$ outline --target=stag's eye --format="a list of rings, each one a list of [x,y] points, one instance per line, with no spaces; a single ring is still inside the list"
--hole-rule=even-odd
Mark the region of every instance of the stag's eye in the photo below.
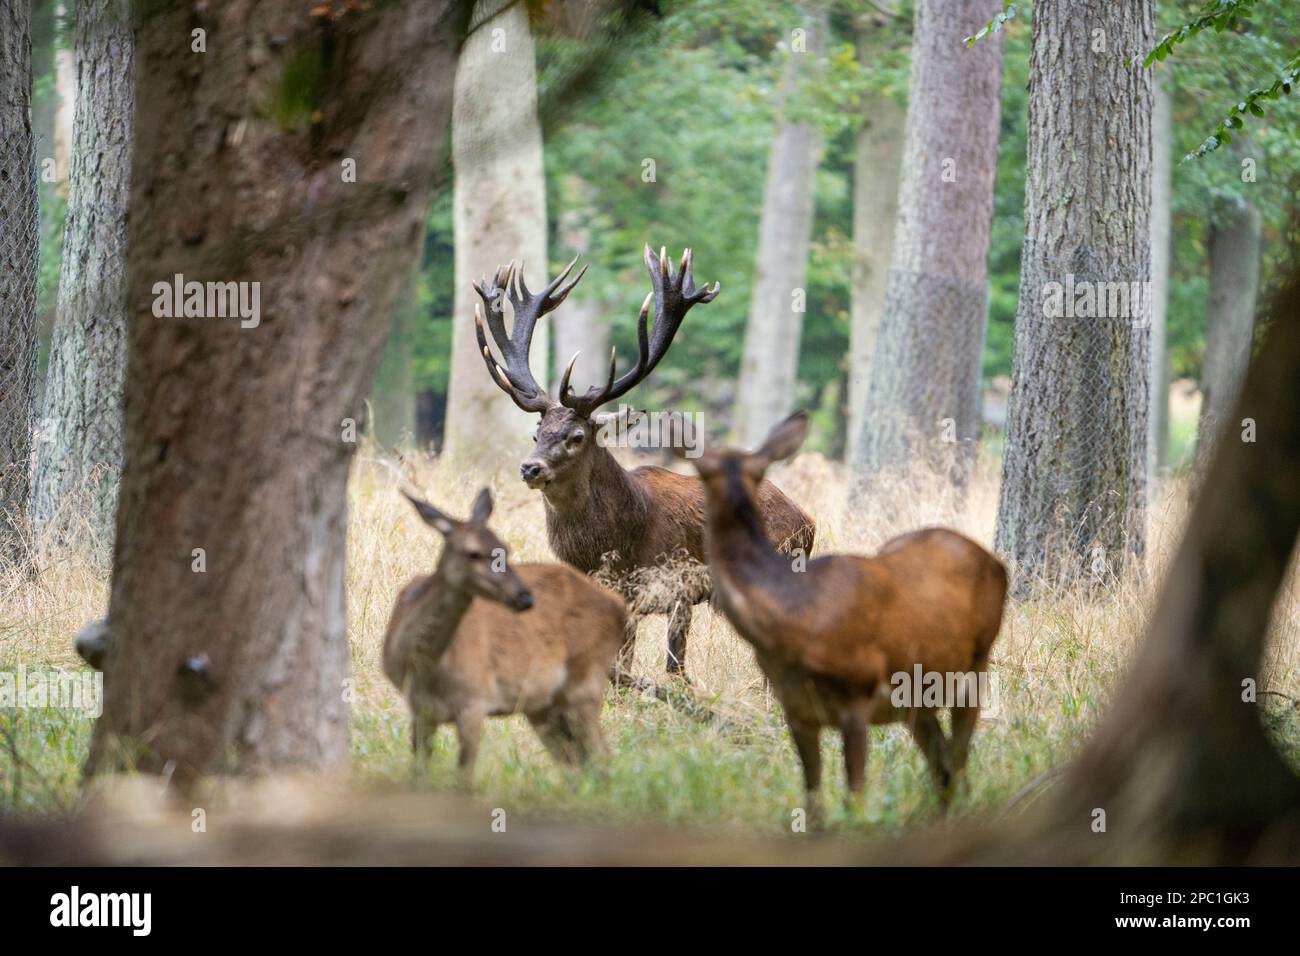
[[[486,555],[482,552],[477,550],[466,551],[466,556],[473,561],[479,561],[484,559]]]
[[[572,433],[567,440],[567,444],[571,447],[576,447],[582,443],[585,438],[585,433],[580,430]]]

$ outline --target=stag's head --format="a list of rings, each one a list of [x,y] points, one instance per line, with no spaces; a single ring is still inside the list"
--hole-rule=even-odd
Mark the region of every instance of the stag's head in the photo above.
[[[534,380],[527,359],[537,319],[559,306],[585,273],[585,268],[569,280],[576,258],[540,293],[531,293],[524,281],[522,270],[512,263],[475,286],[484,306],[476,309],[476,330],[480,351],[494,380],[522,410],[540,415],[533,452],[520,465],[520,476],[531,488],[544,489],[553,484],[567,482],[590,466],[592,449],[611,416],[597,414],[598,408],[627,394],[653,371],[666,353],[687,312],[695,303],[712,301],[721,289],[718,283],[697,290],[693,280],[691,251],[686,249],[675,271],[662,248],[657,257],[647,244],[643,255],[653,287],[641,306],[638,321],[638,362],[618,378],[616,352],[611,351],[608,381],[577,394],[569,383],[578,356],[574,354],[560,380],[557,401]],[[504,303],[508,298],[514,313],[513,328],[507,333],[504,320]],[[499,362],[488,345],[488,331],[501,357]],[[651,301],[656,306],[653,328],[648,327]]]
[[[496,602],[517,611],[526,611],[534,605],[533,596],[523,581],[509,565],[507,546],[486,526],[494,505],[489,489],[483,488],[476,497],[469,520],[459,521],[448,516],[429,503],[407,495],[422,519],[444,537],[445,547],[438,567],[443,580],[449,588],[468,592],[472,595]]]
[[[694,464],[704,485],[707,505],[712,515],[750,506],[757,497],[758,487],[772,463],[790,458],[798,451],[806,437],[808,428],[808,415],[801,411],[793,414],[773,427],[760,447],[752,452],[735,449],[706,449],[695,459],[686,459]]]

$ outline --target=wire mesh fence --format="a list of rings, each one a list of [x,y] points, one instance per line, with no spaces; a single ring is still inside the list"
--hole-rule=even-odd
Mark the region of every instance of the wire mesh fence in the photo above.
[[[30,492],[30,465],[37,376],[37,304],[40,243],[35,142],[25,121],[15,127],[5,123],[0,142],[0,552],[9,552],[12,541],[11,529],[21,522]]]

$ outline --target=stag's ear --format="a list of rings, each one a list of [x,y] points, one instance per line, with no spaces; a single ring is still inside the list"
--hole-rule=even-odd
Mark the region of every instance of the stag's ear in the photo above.
[[[472,507],[471,522],[480,526],[484,526],[491,515],[494,503],[490,490],[485,486],[477,495]]]
[[[808,415],[800,410],[773,427],[763,444],[755,453],[755,457],[762,460],[765,465],[789,458],[797,452],[806,438],[808,427]]]
[[[403,492],[403,493],[411,502],[424,522],[442,534],[447,536],[453,529],[455,524],[453,520],[430,504]]]

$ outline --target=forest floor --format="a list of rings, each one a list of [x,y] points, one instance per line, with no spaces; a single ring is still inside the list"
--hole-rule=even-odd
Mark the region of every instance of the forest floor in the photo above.
[[[689,692],[677,684],[669,705],[631,692],[609,692],[602,721],[613,755],[604,771],[562,770],[550,760],[522,717],[489,721],[479,761],[475,792],[491,806],[585,823],[646,824],[730,833],[788,833],[804,801],[801,773],[779,712],[745,644],[716,611],[697,607],[688,645]],[[1151,608],[1155,586],[1180,537],[1189,483],[1178,477],[1162,483],[1152,503],[1147,575],[1130,574],[1098,595],[1049,593],[1034,602],[1010,603],[992,661],[997,693],[997,715],[983,717],[976,731],[967,779],[953,807],[953,817],[987,817],[1027,806],[1044,791],[1038,785],[1077,750],[1118,686]],[[452,515],[465,515],[477,489],[426,455],[407,454],[398,462],[370,446],[358,457],[351,484],[348,599],[355,698],[352,704],[352,784],[364,791],[393,791],[410,785],[409,723],[404,703],[380,670],[380,647],[395,595],[410,578],[433,570],[440,544],[397,491],[404,479]],[[982,458],[967,497],[960,503],[913,477],[900,483],[888,521],[873,512],[846,515],[844,471],[819,455],[806,453],[772,475],[774,481],[818,519],[817,552],[872,552],[895,533],[930,524],[950,525],[991,547],[997,496],[996,462]],[[84,623],[103,615],[108,591],[107,573],[78,552],[36,552],[38,576],[12,569],[0,577],[0,671],[47,666],[78,668],[71,638]],[[72,710],[44,709],[0,710],[0,811],[41,814],[76,809],[92,720]],[[838,735],[823,734],[828,826],[839,833],[894,833],[935,821],[939,810],[920,755],[901,724],[873,729],[865,805],[846,811]],[[1260,716],[1292,764],[1300,768],[1300,578],[1294,572],[1275,613],[1269,656],[1258,680]],[[552,560],[545,540],[542,501],[513,476],[513,464],[491,483],[498,503],[491,523],[517,561]],[[425,786],[440,793],[457,790],[455,733],[441,729]],[[637,670],[663,681],[665,618],[643,622],[637,646]]]

